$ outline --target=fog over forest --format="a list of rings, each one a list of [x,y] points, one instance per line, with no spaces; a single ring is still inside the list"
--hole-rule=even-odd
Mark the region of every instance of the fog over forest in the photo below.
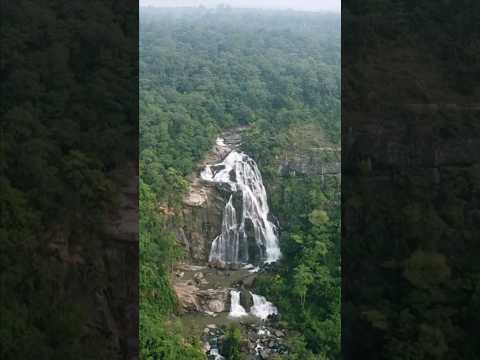
[[[245,8],[257,8],[280,9],[292,9],[306,11],[325,11],[340,12],[341,6],[341,0],[222,0],[144,0],[140,0],[140,6],[147,6],[172,7],[194,7],[202,5],[208,7],[215,7],[221,4],[224,4],[232,7]]]

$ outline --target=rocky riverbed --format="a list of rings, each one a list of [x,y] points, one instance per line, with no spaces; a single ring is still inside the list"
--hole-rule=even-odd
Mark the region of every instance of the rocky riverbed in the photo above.
[[[289,353],[286,341],[287,332],[279,328],[277,320],[281,314],[275,313],[268,314],[272,308],[276,310],[272,303],[262,304],[263,318],[255,311],[254,300],[251,292],[254,288],[255,278],[258,274],[268,270],[268,266],[257,268],[251,266],[234,270],[222,270],[205,266],[200,266],[185,264],[179,264],[173,273],[172,280],[180,305],[181,317],[184,325],[194,337],[202,340],[205,352],[209,359],[222,360],[224,340],[227,327],[233,323],[240,327],[242,334],[241,352],[246,354],[248,359],[272,359],[276,355]],[[240,296],[239,304],[245,311],[245,315],[240,317],[232,317],[232,291],[238,292]]]
[[[241,348],[242,353],[247,354],[247,359],[251,360],[270,359],[276,355],[284,355],[288,354],[288,348],[285,343],[286,332],[279,329],[275,329],[268,325],[251,323],[243,323],[244,339],[241,344]],[[209,360],[218,360],[223,359],[222,353],[224,352],[225,327],[219,327],[214,324],[209,324],[204,329],[202,337],[205,351]]]

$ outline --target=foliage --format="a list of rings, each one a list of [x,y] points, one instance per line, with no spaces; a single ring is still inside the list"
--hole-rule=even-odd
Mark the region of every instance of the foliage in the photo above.
[[[305,135],[314,139],[306,145],[318,146],[316,136],[322,133],[322,142],[339,144],[340,134],[340,16],[308,13],[220,9],[150,9],[141,9],[140,40],[140,146],[141,200],[141,237],[142,305],[142,319],[147,322],[161,314],[168,315],[174,311],[168,284],[168,268],[180,257],[173,238],[165,224],[166,218],[177,211],[183,194],[187,187],[186,180],[221,130],[247,125],[249,129],[244,141],[246,150],[260,165],[275,214],[286,227],[282,231],[282,244],[285,261],[279,273],[264,281],[264,293],[279,304],[289,327],[303,331],[306,340],[303,353],[334,358],[339,355],[339,243],[338,196],[333,187],[323,186],[320,179],[287,177],[278,179],[273,163],[278,156]],[[149,354],[169,354],[161,345],[169,346],[164,335],[151,331],[147,325],[142,332],[143,357]],[[231,328],[227,335],[227,351],[230,359],[239,359],[239,330]],[[297,134],[296,128],[304,129],[304,135]],[[153,348],[146,343],[155,338]],[[295,280],[295,287],[287,286]],[[177,342],[173,336],[169,344]]]
[[[289,338],[289,346],[291,350],[291,354],[287,356],[287,360],[326,360],[329,358],[323,354],[319,354],[315,355],[311,351],[307,349],[307,345],[303,336],[297,334]]]
[[[243,355],[240,349],[240,345],[242,338],[242,334],[240,328],[234,324],[230,324],[226,331],[223,345],[222,349],[222,353],[226,358],[228,360],[240,360],[245,359],[244,353]]]
[[[136,105],[133,101],[137,92],[137,84],[131,75],[136,73],[136,60],[131,51],[131,40],[136,37],[129,27],[129,8],[120,6],[113,12],[109,1],[99,1],[87,8],[78,3],[66,4],[60,1],[40,1],[21,0],[13,2],[2,2],[0,86],[1,93],[0,198],[1,218],[0,293],[0,359],[111,359],[116,357],[114,340],[104,333],[102,320],[98,318],[98,294],[112,290],[103,274],[101,248],[105,240],[104,227],[106,216],[116,205],[116,196],[123,181],[112,175],[128,162],[136,151],[136,145],[131,141],[136,135]],[[82,262],[65,261],[68,256],[82,258]],[[124,303],[117,306],[120,314]]]
[[[195,341],[186,343],[183,330],[177,321],[170,318],[177,306],[176,297],[170,285],[169,276],[170,269],[182,254],[176,243],[175,236],[164,230],[163,219],[157,209],[158,200],[150,186],[144,183],[141,178],[140,183],[140,288],[140,336],[141,358],[146,360],[167,359],[205,359],[200,347]]]
[[[464,150],[455,151],[454,143],[465,143],[479,136],[478,111],[471,111],[467,105],[478,99],[480,66],[479,27],[475,25],[480,13],[480,1],[455,1],[367,0],[344,2],[342,21],[347,31],[342,34],[345,64],[343,74],[344,128],[349,129],[347,137],[346,172],[343,209],[349,222],[344,231],[344,281],[345,356],[386,359],[477,359],[480,342],[468,335],[478,328],[479,318],[474,309],[478,304],[476,296],[480,271],[478,265],[478,227],[475,218],[478,190],[478,168],[471,157],[462,158]],[[408,159],[397,159],[388,165],[380,151],[394,143],[406,152],[423,142],[424,149]],[[457,163],[438,163],[426,155],[441,148]],[[439,110],[428,109],[420,114],[404,104],[434,102],[440,106]],[[409,128],[408,135],[399,140],[398,134],[405,125]],[[432,129],[436,139],[431,144],[426,133]],[[462,104],[454,110],[446,109],[451,102]],[[438,175],[432,178],[426,170],[433,167]],[[376,146],[372,146],[378,134],[382,134]]]
[[[340,355],[340,286],[341,282],[340,265],[340,212],[338,196],[331,188],[321,186],[318,179],[310,178],[294,178],[286,177],[278,180],[276,191],[284,192],[284,200],[272,202],[272,211],[280,216],[280,223],[285,225],[282,229],[281,245],[284,258],[277,275],[264,275],[257,279],[258,292],[266,294],[273,302],[279,306],[282,317],[287,326],[302,333],[305,344],[305,351],[311,352],[313,356],[323,356],[329,359],[337,359]],[[321,188],[323,196],[315,196]]]
[[[140,338],[141,358],[147,360],[179,359],[180,360],[202,360],[205,358],[200,346],[195,341],[191,344],[185,342],[184,337],[184,332],[179,323],[166,317],[161,315],[156,309],[150,309],[148,305],[142,304],[140,311]]]

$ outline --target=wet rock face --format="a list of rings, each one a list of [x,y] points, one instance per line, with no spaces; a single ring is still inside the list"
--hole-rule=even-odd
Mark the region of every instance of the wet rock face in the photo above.
[[[206,181],[202,180],[200,174],[206,164],[211,164],[221,162],[228,154],[233,149],[239,146],[239,139],[240,135],[235,133],[225,135],[225,144],[222,145],[216,144],[207,155],[203,162],[199,163],[196,172],[190,176],[191,183],[189,191],[183,202],[183,208],[178,216],[170,218],[169,228],[176,233],[178,242],[184,246],[188,257],[191,263],[199,265],[207,264],[212,242],[219,235],[221,231],[223,211],[230,195],[230,188],[225,184],[213,184]],[[218,264],[219,268],[223,268],[222,264]]]
[[[237,130],[229,134],[222,134],[223,138],[218,138],[216,144],[199,165],[196,172],[190,177],[191,185],[189,191],[183,202],[183,208],[179,216],[172,218],[170,228],[177,233],[178,242],[184,245],[189,261],[194,264],[201,265],[206,263],[210,260],[214,262],[218,259],[230,263],[248,262],[256,264],[261,262],[267,258],[272,259],[278,258],[275,244],[277,235],[274,227],[269,221],[269,215],[265,192],[260,174],[256,163],[251,159],[237,151],[240,144],[241,130]],[[237,239],[239,247],[231,247],[231,251],[225,250],[225,239]],[[238,228],[227,231],[221,229],[230,228],[229,224],[234,222],[235,215],[237,224],[243,224]],[[221,234],[215,249],[215,256],[211,257],[212,242]],[[213,176],[221,173],[223,168],[225,173],[213,181]],[[223,264],[212,263],[212,267],[224,268]],[[236,190],[228,180],[228,176],[237,186]],[[235,209],[227,213],[226,208]],[[253,223],[249,218],[256,219]],[[235,174],[240,178],[235,180]],[[251,205],[259,203],[258,207]],[[260,228],[260,222],[265,225]],[[238,163],[245,167],[238,167]],[[228,172],[231,166],[233,171]]]
[[[253,300],[251,294],[249,290],[245,289],[245,287],[242,287],[240,290],[240,303],[248,312],[253,305]]]
[[[253,223],[248,217],[245,221],[245,232],[247,237],[248,251],[249,259],[250,259],[249,263],[258,264],[261,260],[265,253],[265,247],[258,245],[255,236],[255,231]]]
[[[208,261],[208,257],[213,239],[217,236],[221,226],[223,210],[227,201],[217,190],[213,189],[209,189],[208,196],[205,202],[198,206],[186,205],[183,210],[178,221],[177,234],[177,238],[185,247],[192,263],[197,264],[204,264]]]

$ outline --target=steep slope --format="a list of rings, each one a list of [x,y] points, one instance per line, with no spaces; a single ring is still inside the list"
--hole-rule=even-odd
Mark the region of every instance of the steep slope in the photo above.
[[[289,336],[286,330],[279,329],[275,319],[278,313],[277,307],[256,291],[256,280],[258,275],[270,277],[280,270],[281,264],[263,265],[267,257],[259,262],[254,258],[232,258],[218,252],[218,241],[223,241],[223,247],[241,248],[237,226],[242,224],[243,207],[241,199],[232,200],[232,190],[238,190],[238,181],[252,184],[258,175],[251,173],[241,181],[237,178],[242,176],[231,162],[235,160],[242,164],[245,158],[240,155],[242,150],[252,148],[258,140],[251,139],[254,129],[238,128],[222,134],[224,140],[217,141],[190,177],[190,186],[179,214],[170,224],[177,235],[177,240],[186,250],[184,261],[176,266],[172,276],[172,282],[179,302],[182,321],[194,336],[203,338],[205,352],[213,357],[216,352],[222,353],[222,343],[217,340],[225,334],[225,327],[232,323],[240,325],[246,342],[242,351],[253,359],[269,359],[274,355],[288,351],[285,339]],[[339,190],[340,165],[340,149],[326,139],[320,128],[311,124],[304,124],[285,130],[286,141],[282,142],[278,152],[263,168],[267,173],[268,196],[274,196],[275,208],[284,210],[285,205],[274,191],[282,192],[286,182],[296,178],[302,184],[309,179],[318,179],[324,188]],[[268,219],[281,227],[287,228],[288,221],[287,214],[280,213],[280,224],[271,213]],[[270,202],[265,193],[265,200],[260,197],[255,201]],[[266,191],[253,187],[256,194]],[[252,229],[252,237],[260,235]],[[245,266],[249,261],[258,265]],[[254,160],[247,157],[247,162]],[[216,178],[222,181],[211,181]]]
[[[177,240],[185,247],[186,255],[183,263],[177,265],[172,278],[173,287],[179,300],[182,317],[192,330],[195,336],[203,336],[206,352],[212,356],[217,352],[222,353],[222,345],[214,342],[209,330],[224,331],[220,326],[241,322],[249,326],[255,335],[244,350],[254,358],[258,355],[260,340],[257,333],[263,327],[270,335],[274,329],[263,323],[277,314],[277,308],[261,295],[253,293],[253,286],[256,275],[260,268],[248,263],[254,262],[258,265],[278,260],[280,256],[278,245],[270,243],[278,241],[275,226],[269,219],[268,202],[261,176],[254,161],[241,152],[241,137],[246,128],[239,128],[223,133],[190,178],[191,183],[179,215],[171,221],[172,229],[176,230]],[[288,349],[277,336],[269,352],[280,353]]]
[[[173,232],[177,235],[177,239],[185,249],[187,261],[193,264],[200,265],[205,265],[208,261],[212,242],[219,235],[221,227],[223,211],[228,200],[228,192],[223,190],[214,183],[203,180],[201,174],[206,165],[221,162],[228,154],[231,151],[239,148],[241,134],[245,128],[238,128],[233,131],[228,131],[221,135],[225,142],[220,144],[216,143],[199,164],[189,178],[190,185],[186,196],[184,197],[180,213],[169,219],[169,225]]]

